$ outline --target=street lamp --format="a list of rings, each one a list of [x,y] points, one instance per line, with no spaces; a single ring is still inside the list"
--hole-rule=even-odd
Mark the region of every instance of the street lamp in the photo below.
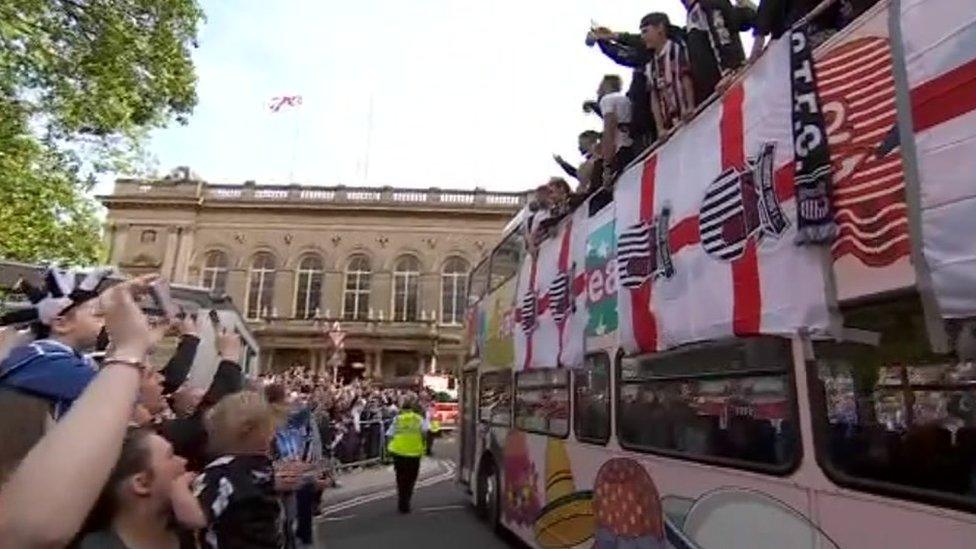
[[[344,352],[344,341],[346,334],[338,320],[335,320],[327,333],[332,344],[332,352],[327,364],[332,368],[332,382],[338,380],[338,368],[342,364]]]

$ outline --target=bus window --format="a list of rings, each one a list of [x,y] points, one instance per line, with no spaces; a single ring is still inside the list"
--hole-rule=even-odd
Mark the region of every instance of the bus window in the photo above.
[[[516,396],[515,419],[516,426],[521,430],[560,437],[568,437],[569,425],[569,384],[568,371],[559,369],[557,370],[541,370],[519,373],[516,377]]]
[[[471,272],[469,282],[469,287],[468,304],[471,305],[478,301],[487,291],[488,274],[489,264],[488,258],[484,258]]]
[[[507,371],[499,371],[482,373],[480,382],[479,417],[482,422],[507,427],[511,425],[511,374]]]
[[[516,275],[520,269],[522,260],[525,254],[523,236],[520,232],[516,231],[509,235],[493,252],[491,258],[490,290],[494,290]]]
[[[817,426],[818,458],[828,474],[837,484],[971,509],[976,508],[976,362],[973,357],[932,354],[929,350],[922,313],[916,300],[866,307],[845,313],[845,324],[879,333],[881,337],[878,347],[827,342],[814,344],[816,363],[810,373],[814,419]],[[949,332],[954,339],[960,332],[972,334],[972,325],[962,324]]]
[[[618,439],[624,448],[665,454],[670,456],[783,474],[790,472],[798,461],[799,445],[795,399],[790,376],[792,360],[789,342],[782,338],[763,337],[708,344],[644,358],[624,359],[621,364],[618,398]]]
[[[583,368],[574,372],[574,395],[575,399],[574,412],[574,419],[576,438],[582,441],[599,444],[607,444],[610,435],[610,358],[606,353],[595,353],[587,356]]]

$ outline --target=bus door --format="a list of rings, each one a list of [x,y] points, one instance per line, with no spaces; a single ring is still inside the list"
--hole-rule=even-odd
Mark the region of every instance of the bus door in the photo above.
[[[469,483],[474,467],[477,439],[477,370],[463,372],[461,389],[460,462],[459,466],[461,482]]]

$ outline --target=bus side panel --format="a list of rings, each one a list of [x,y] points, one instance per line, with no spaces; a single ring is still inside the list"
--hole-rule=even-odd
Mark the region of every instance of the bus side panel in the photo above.
[[[821,527],[831,534],[841,547],[855,547],[867,549],[914,548],[922,547],[955,549],[972,548],[976,539],[976,517],[958,512],[911,503],[843,490],[835,493],[818,493],[817,498]]]
[[[833,546],[806,517],[809,513],[807,491],[783,479],[612,449],[513,430],[505,441],[502,496],[504,525],[524,541],[535,546],[591,547],[595,539],[621,541],[636,538],[646,547],[682,546],[679,540],[700,539],[702,547],[829,547]]]

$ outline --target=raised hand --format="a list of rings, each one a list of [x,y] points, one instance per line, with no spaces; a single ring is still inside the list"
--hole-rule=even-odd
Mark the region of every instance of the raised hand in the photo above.
[[[223,328],[217,338],[217,344],[218,352],[222,359],[239,363],[241,356],[243,347],[243,343],[240,336],[236,333]]]

